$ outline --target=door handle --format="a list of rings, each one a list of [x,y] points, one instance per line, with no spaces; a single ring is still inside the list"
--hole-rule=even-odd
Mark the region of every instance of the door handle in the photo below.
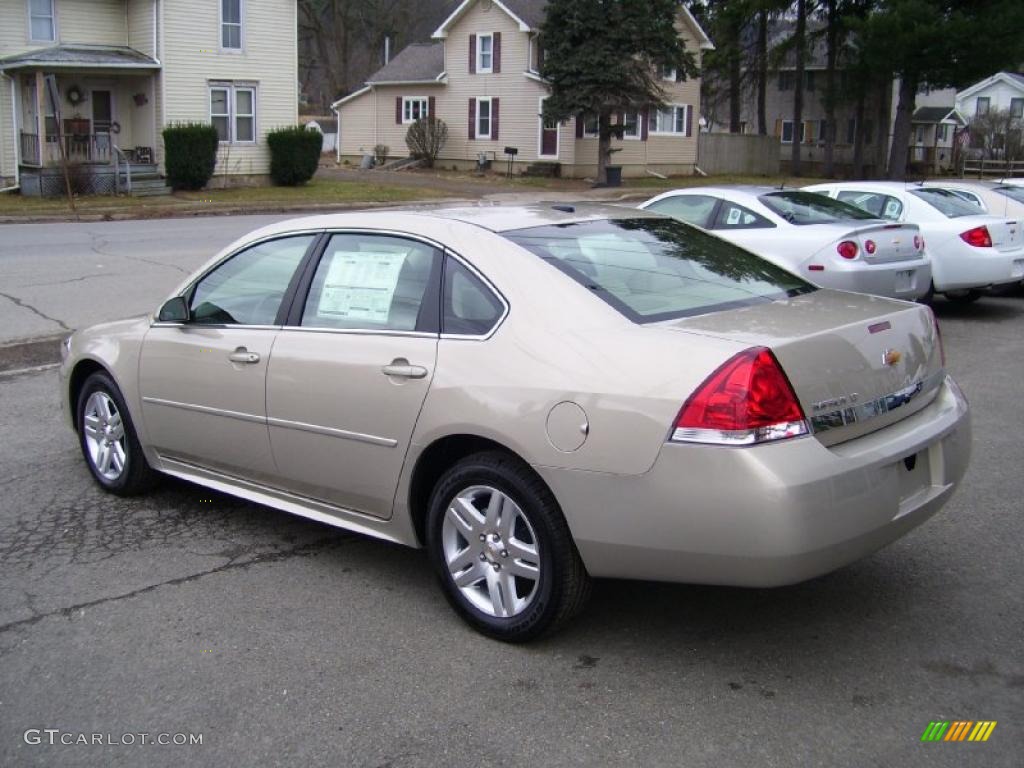
[[[425,378],[428,372],[423,366],[411,365],[407,359],[403,358],[397,358],[389,364],[382,367],[382,371],[385,375],[404,378],[416,379]]]
[[[251,364],[257,363],[260,359],[260,354],[253,352],[248,352],[245,347],[239,347],[229,355],[229,360],[234,363]]]

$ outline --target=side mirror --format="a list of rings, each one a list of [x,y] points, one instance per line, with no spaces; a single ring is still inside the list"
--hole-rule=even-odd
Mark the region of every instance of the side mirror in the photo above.
[[[190,317],[190,313],[188,305],[184,297],[177,296],[168,300],[161,308],[158,314],[158,321],[163,322],[185,323],[189,321]]]

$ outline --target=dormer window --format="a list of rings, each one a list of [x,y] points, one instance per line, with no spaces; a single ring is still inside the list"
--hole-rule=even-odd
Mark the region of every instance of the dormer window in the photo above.
[[[35,42],[54,42],[56,38],[54,0],[28,0],[30,25],[30,41]]]
[[[493,34],[479,34],[477,42],[477,66],[476,68],[478,73],[489,73],[493,72],[494,46],[494,38]]]
[[[243,0],[220,0],[221,10],[221,50],[241,51],[242,47],[242,6]]]

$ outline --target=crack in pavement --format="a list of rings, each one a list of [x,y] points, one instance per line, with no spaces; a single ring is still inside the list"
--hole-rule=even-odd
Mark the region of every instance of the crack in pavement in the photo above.
[[[95,254],[112,258],[123,258],[132,261],[137,261],[155,266],[173,269],[187,275],[191,275],[191,271],[180,266],[144,258],[140,256],[131,255],[120,253],[114,253],[102,250],[103,247],[109,244],[109,240],[102,235],[91,232],[87,232],[90,238],[90,248]]]
[[[129,599],[154,591],[165,586],[175,586],[195,581],[207,576],[238,569],[244,569],[254,565],[277,562],[294,557],[305,557],[317,554],[339,544],[361,540],[358,535],[341,533],[319,539],[307,544],[299,545],[288,550],[255,555],[249,559],[241,561],[230,560],[224,564],[207,570],[139,588],[123,594],[100,598],[82,603],[37,614],[28,618],[15,621],[0,625],[0,635],[19,627],[32,625],[50,617],[57,616],[70,617],[74,612],[113,602]]]
[[[21,288],[36,287],[47,287],[63,285],[93,279],[121,276],[117,273],[101,273],[87,275],[80,277],[50,282],[31,283],[22,285]]]
[[[0,292],[0,297],[6,298],[17,306],[28,310],[44,320],[55,323],[62,329],[69,332],[73,330],[62,321],[56,318],[47,315],[35,307],[25,302],[18,298],[5,293]]]

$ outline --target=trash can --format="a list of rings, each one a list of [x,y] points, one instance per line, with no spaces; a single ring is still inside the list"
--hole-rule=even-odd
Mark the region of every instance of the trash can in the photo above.
[[[374,168],[375,164],[375,159],[373,153],[365,153],[362,157],[360,164],[360,169],[370,169]]]
[[[617,187],[621,186],[622,178],[622,167],[615,165],[608,165],[606,168],[606,185],[610,187]]]

